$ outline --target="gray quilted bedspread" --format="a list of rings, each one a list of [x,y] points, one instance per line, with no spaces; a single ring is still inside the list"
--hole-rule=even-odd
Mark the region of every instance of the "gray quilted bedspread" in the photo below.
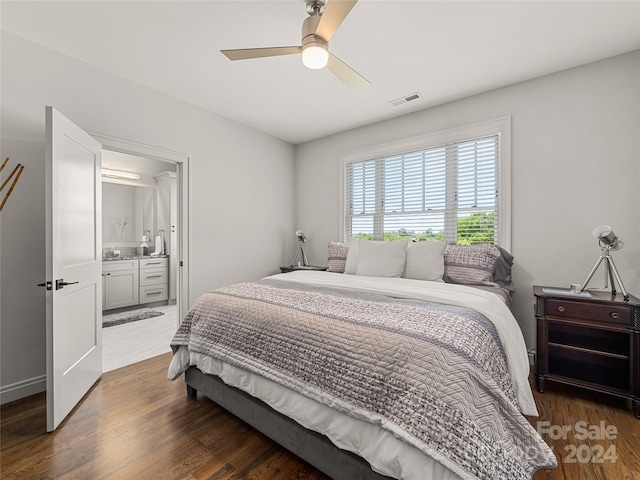
[[[554,455],[518,410],[502,347],[494,326],[485,316],[471,309],[417,300],[396,299],[381,295],[297,284],[266,279],[259,282],[237,284],[202,295],[193,306],[172,341],[173,349],[185,344],[192,351],[210,356],[258,374],[357,418],[376,423],[443,464],[463,478],[499,479],[530,479],[538,468],[555,465]]]

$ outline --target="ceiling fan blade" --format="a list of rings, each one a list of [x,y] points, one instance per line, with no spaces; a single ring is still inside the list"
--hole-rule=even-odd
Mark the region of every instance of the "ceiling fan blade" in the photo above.
[[[242,49],[220,50],[224,55],[232,61],[257,58],[286,55],[299,54],[302,50],[300,46],[289,46],[287,47],[279,47],[257,48]]]
[[[358,0],[328,0],[325,7],[317,28],[315,34],[321,37],[328,42],[340,25],[342,23]]]
[[[346,85],[353,90],[358,90],[366,87],[370,85],[370,82],[363,77],[341,60],[331,53],[327,64],[327,68]]]

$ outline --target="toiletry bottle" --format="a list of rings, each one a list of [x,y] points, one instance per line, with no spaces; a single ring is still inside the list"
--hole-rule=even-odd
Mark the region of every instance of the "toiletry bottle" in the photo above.
[[[119,257],[120,255],[120,251],[116,245],[113,252],[114,256],[115,257]]]
[[[149,248],[147,242],[147,236],[143,235],[141,239],[141,243],[137,248],[137,252],[138,256],[148,256],[149,254]]]

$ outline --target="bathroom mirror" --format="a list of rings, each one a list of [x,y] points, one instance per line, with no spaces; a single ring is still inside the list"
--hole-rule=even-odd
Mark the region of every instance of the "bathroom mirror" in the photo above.
[[[109,182],[102,182],[102,205],[103,243],[133,244],[138,245],[145,230],[149,230],[153,236],[156,230],[155,225],[156,211],[155,207],[156,199],[155,187],[127,185]]]

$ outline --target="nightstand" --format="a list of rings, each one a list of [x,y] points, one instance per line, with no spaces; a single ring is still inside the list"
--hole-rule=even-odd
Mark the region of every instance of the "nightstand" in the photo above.
[[[536,371],[536,383],[539,391],[543,392],[547,380],[577,386],[596,391],[625,398],[631,401],[634,414],[640,419],[640,299],[631,295],[627,303],[620,294],[614,296],[610,292],[588,291],[592,297],[571,296],[550,292],[554,288],[534,286],[534,294],[536,298],[537,338]]]
[[[318,266],[283,266],[285,267],[280,267],[281,273],[286,273],[299,270],[321,271],[325,271],[329,268],[328,267]]]

